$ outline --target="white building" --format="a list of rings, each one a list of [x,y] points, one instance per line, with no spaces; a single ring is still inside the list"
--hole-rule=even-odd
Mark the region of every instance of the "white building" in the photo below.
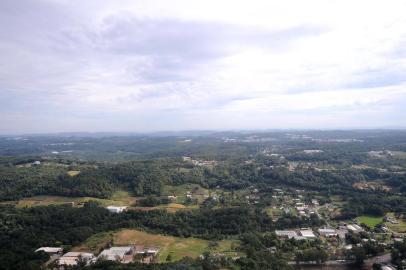
[[[100,260],[119,261],[123,261],[124,257],[127,255],[131,255],[133,252],[133,247],[129,246],[126,246],[122,247],[111,247],[110,249],[102,250],[104,251],[100,253],[97,259]]]
[[[353,245],[349,244],[347,245],[345,245],[344,248],[346,250],[351,250],[353,247]]]
[[[159,248],[152,247],[148,247],[146,250],[146,254],[149,254],[155,256],[158,254],[159,250]]]
[[[69,252],[65,254],[58,259],[58,264],[62,266],[64,265],[67,266],[75,266],[77,265],[79,261],[83,261],[87,264],[94,262],[95,258],[95,257],[92,253],[80,252]]]
[[[359,233],[359,232],[363,231],[362,227],[358,226],[360,225],[354,224],[349,224],[345,227],[347,227],[347,229],[355,233]]]
[[[283,230],[276,230],[275,233],[278,237],[289,238],[289,239],[293,238],[297,236],[297,233],[295,231]]]
[[[34,251],[37,252],[42,251],[44,252],[52,255],[57,254],[61,254],[63,253],[63,249],[59,247],[41,247]]]
[[[300,230],[300,235],[308,239],[314,238],[316,237],[312,230],[308,229],[304,230]]]
[[[313,205],[318,206],[319,204],[318,200],[316,199],[312,199],[311,201]]]
[[[137,245],[136,247],[135,245],[135,253],[140,255],[155,256],[158,254],[159,250],[159,248],[155,247],[145,247],[141,245]]]
[[[327,228],[323,228],[325,229],[320,229],[318,230],[319,234],[326,237],[330,237],[337,236],[338,234],[336,230],[335,229]]]
[[[114,213],[121,213],[128,207],[124,206],[120,207],[121,206],[108,206],[106,207],[109,212]]]
[[[306,216],[306,212],[302,210],[301,210],[297,212],[300,214],[298,215],[302,216]]]

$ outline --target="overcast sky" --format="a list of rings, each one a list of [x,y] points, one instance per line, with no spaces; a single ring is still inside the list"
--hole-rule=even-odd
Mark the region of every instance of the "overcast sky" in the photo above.
[[[207,129],[346,128],[406,127],[406,0],[297,1],[177,0],[113,0],[0,0],[0,133],[60,132],[65,131],[141,131]]]

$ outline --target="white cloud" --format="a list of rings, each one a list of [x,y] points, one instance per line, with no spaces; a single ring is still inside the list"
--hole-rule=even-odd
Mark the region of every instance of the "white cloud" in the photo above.
[[[405,115],[406,29],[406,1],[294,1],[228,1],[153,0],[147,1],[72,1],[30,0],[23,3],[7,0],[0,2],[0,112],[2,116],[0,132],[27,131],[59,131],[64,128],[56,121],[66,119],[64,130],[143,130],[209,128],[365,127],[390,125],[405,126],[398,116]],[[43,126],[27,125],[36,119],[42,120]]]

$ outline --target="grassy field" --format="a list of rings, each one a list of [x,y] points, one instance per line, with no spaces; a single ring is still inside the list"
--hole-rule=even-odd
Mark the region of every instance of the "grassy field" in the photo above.
[[[196,209],[199,207],[196,205],[188,205],[186,206],[182,204],[175,203],[171,203],[167,205],[161,205],[156,208],[161,209],[165,209],[169,212],[175,212],[181,210],[187,210]]]
[[[168,255],[171,253],[172,261],[177,261],[184,257],[196,258],[204,252],[207,251],[215,253],[223,253],[230,256],[236,256],[239,254],[231,248],[239,243],[235,240],[224,240],[218,241],[214,247],[209,247],[210,241],[194,238],[184,238],[169,236],[158,234],[153,234],[137,230],[129,229],[124,229],[119,231],[109,232],[105,232],[97,234],[91,237],[79,246],[74,248],[75,251],[90,251],[98,254],[109,242],[116,246],[135,245],[140,245],[156,247],[160,248],[159,256],[158,258],[159,262],[165,262]]]
[[[377,225],[383,221],[383,217],[367,216],[359,216],[358,218],[357,216],[357,221],[366,225],[371,228],[373,228]]]
[[[129,192],[121,191],[116,191],[111,198],[107,199],[102,199],[91,197],[74,197],[52,196],[36,196],[22,199],[18,201],[6,202],[14,204],[18,207],[27,207],[42,206],[53,205],[68,204],[72,203],[76,206],[92,200],[98,202],[104,206],[112,205],[123,206],[129,206],[134,204],[137,198],[130,196]]]
[[[79,171],[68,171],[67,174],[72,177],[73,177],[79,174],[81,172]]]
[[[147,207],[139,206],[131,207],[130,209],[145,211],[149,211],[153,210],[164,209],[171,213],[172,213],[183,210],[189,210],[196,209],[200,206],[196,205],[185,205],[178,203],[168,203],[170,204],[166,204],[152,207]]]
[[[334,196],[330,196],[330,200],[331,199],[333,205],[341,207],[342,206],[346,204],[346,202],[341,196],[333,195]]]
[[[283,210],[276,208],[275,209],[271,207],[267,207],[266,209],[265,207],[265,211],[269,217],[270,216],[273,220],[277,220],[280,216],[281,217],[283,213]]]

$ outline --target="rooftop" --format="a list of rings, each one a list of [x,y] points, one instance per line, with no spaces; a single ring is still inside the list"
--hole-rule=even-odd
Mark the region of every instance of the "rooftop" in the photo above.
[[[307,238],[314,238],[316,237],[312,230],[300,230],[300,235]]]
[[[118,260],[122,260],[125,255],[132,252],[133,248],[130,246],[127,246],[123,247],[112,247],[109,249],[104,250],[100,253],[98,257],[99,259],[101,258],[107,260],[115,261]]]
[[[34,251],[36,252],[43,251],[47,253],[58,253],[63,251],[63,249],[59,247],[40,247],[42,248],[38,248],[38,249]]]

